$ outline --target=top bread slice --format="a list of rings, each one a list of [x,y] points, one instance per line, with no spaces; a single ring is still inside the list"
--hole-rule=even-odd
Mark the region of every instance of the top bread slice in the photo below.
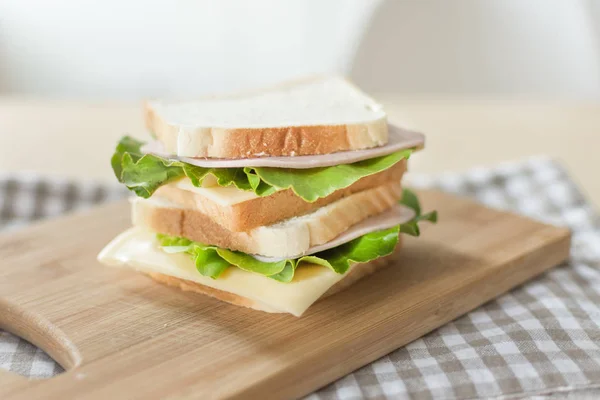
[[[271,88],[231,95],[209,97],[195,101],[148,101],[145,105],[145,118],[147,127],[163,144],[167,152],[180,156],[235,159],[253,157],[314,155],[376,147],[386,144],[388,139],[387,118],[381,106],[344,78],[334,77],[317,77],[285,83]]]

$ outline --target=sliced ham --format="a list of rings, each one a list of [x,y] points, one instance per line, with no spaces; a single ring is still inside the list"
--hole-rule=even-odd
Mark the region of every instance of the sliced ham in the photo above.
[[[313,254],[339,246],[366,234],[373,232],[390,228],[409,221],[415,217],[415,212],[409,208],[398,204],[390,209],[375,216],[369,218],[353,226],[329,242],[319,245],[311,247],[305,252],[292,257],[278,258],[253,255],[255,259],[265,262],[276,262],[287,259],[295,259],[304,256]]]

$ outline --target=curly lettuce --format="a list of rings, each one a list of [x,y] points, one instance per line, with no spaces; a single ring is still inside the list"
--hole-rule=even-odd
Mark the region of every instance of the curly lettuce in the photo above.
[[[308,202],[313,202],[338,190],[349,186],[364,177],[386,170],[402,160],[411,157],[412,149],[403,150],[384,156],[348,164],[326,167],[303,169],[257,167],[233,168],[205,168],[151,154],[143,154],[140,150],[144,143],[127,136],[120,140],[112,157],[111,164],[117,179],[138,196],[148,198],[161,186],[187,176],[195,187],[200,187],[207,175],[214,175],[219,186],[228,186],[233,185],[239,189],[253,192],[259,196],[268,196],[279,190],[292,189],[294,193]]]

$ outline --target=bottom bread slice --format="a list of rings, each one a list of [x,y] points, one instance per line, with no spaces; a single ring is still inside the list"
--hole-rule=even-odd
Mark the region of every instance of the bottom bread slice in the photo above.
[[[102,250],[98,257],[99,261],[107,265],[129,267],[149,275],[159,282],[185,290],[204,294],[235,305],[273,313],[289,313],[296,316],[302,315],[310,305],[317,301],[347,288],[360,279],[388,265],[396,256],[400,247],[400,242],[392,254],[367,263],[353,264],[345,275],[337,274],[325,267],[309,264],[299,266],[293,281],[289,283],[278,282],[270,278],[233,267],[229,268],[217,280],[200,275],[196,269],[194,263],[187,254],[167,254],[158,246],[153,232],[133,228],[121,234]]]

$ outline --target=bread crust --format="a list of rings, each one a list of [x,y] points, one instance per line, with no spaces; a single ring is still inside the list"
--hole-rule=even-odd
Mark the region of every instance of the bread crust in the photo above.
[[[341,125],[295,126],[272,128],[252,128],[240,129],[206,128],[193,129],[187,132],[188,136],[203,137],[202,144],[191,150],[184,156],[195,157],[238,159],[268,156],[287,156],[320,155],[343,151],[365,149],[384,145],[387,141],[387,121],[383,119],[369,123],[353,125]],[[164,144],[167,151],[171,153],[177,153],[177,140],[182,128],[178,125],[172,125],[165,121],[147,105],[145,118],[147,128]]]
[[[158,189],[155,195],[169,200],[180,205],[184,208],[197,210],[209,217],[216,223],[230,231],[239,232],[246,232],[260,226],[267,226],[294,217],[306,214],[351,194],[392,182],[399,182],[406,170],[406,160],[402,160],[393,166],[383,171],[363,178],[346,188],[338,190],[328,196],[310,203],[298,196],[290,189],[277,192],[269,196],[254,199],[228,206],[220,205],[201,195],[180,189],[172,185],[166,185]]]
[[[327,211],[316,216],[305,222],[302,229],[294,227],[285,232],[281,229],[273,229],[274,233],[266,234],[265,230],[242,232],[231,231],[213,221],[210,217],[195,209],[183,209],[169,203],[164,204],[150,200],[136,199],[132,205],[133,224],[159,233],[183,237],[199,242],[252,254],[258,254],[277,257],[302,253],[310,247],[325,243],[333,239],[354,225],[367,218],[389,209],[401,199],[402,189],[399,181],[364,190],[332,204]],[[285,244],[289,241],[293,241],[293,245]]]
[[[185,291],[203,294],[234,305],[250,308],[256,310],[270,312],[274,312],[273,310],[265,308],[262,304],[247,298],[228,292],[213,288],[194,282],[158,273],[147,273],[151,278],[160,283]],[[334,285],[317,300],[318,301],[342,291],[346,289],[361,279],[374,273],[379,270],[389,266],[397,257],[402,244],[400,236],[397,246],[393,253],[387,256],[379,258],[370,262],[361,264],[352,269],[345,277]]]
[[[237,128],[200,127],[196,128],[172,123],[164,119],[154,107],[150,100],[143,103],[145,125],[164,145],[168,152],[182,156],[234,159],[267,156],[291,156],[328,154],[335,152],[370,148],[385,145],[388,139],[388,126],[386,116],[359,124],[317,125],[254,128],[241,129]],[[278,84],[271,87],[218,96],[207,96],[207,98],[234,98],[246,95],[284,88],[325,78],[324,76],[313,76]],[[184,152],[178,151],[178,141],[181,134],[185,135],[186,148]],[[346,82],[360,91],[354,84]]]

